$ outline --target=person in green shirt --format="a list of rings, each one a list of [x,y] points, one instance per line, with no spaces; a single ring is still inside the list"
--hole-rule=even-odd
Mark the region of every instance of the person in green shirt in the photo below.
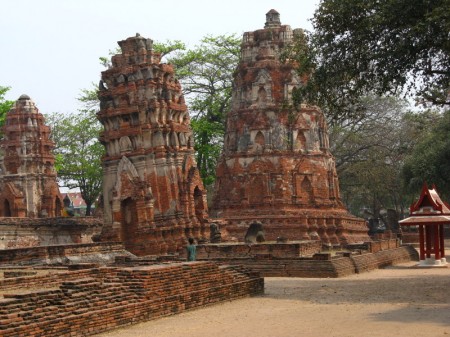
[[[187,254],[187,261],[195,261],[196,259],[196,245],[194,244],[194,240],[193,238],[189,238],[188,241],[189,243],[187,247],[186,246]]]

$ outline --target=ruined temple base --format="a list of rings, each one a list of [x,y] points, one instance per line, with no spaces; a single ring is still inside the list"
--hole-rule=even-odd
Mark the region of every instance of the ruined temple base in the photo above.
[[[186,219],[180,218],[170,222],[164,221],[159,222],[158,225],[151,225],[139,226],[131,233],[120,230],[121,223],[114,223],[113,226],[105,226],[101,236],[101,241],[105,242],[114,241],[119,241],[123,242],[125,249],[137,256],[158,255],[163,255],[172,254],[177,255],[183,252],[187,244],[189,236],[195,239],[198,242],[206,241],[207,236],[206,231],[206,225],[194,219]]]
[[[64,217],[40,218],[0,217],[0,250],[5,249],[36,247],[55,245],[82,244],[92,243],[94,238],[102,232],[103,220],[93,217]]]
[[[242,267],[220,266],[211,262],[188,262],[123,268],[113,267],[94,268],[74,271],[63,271],[46,275],[23,277],[0,279],[0,337],[33,336],[59,337],[64,336],[89,336],[123,326],[171,315],[212,304],[264,293],[264,279]]]
[[[56,266],[94,265],[102,265],[113,264],[117,257],[134,257],[134,255],[125,250],[122,243],[118,242],[105,242],[101,243],[71,244],[54,245],[20,248],[8,249],[0,250],[0,267],[15,266],[20,266],[24,267],[31,266],[47,266],[51,265]]]
[[[419,269],[413,267],[416,262],[408,262],[395,267],[390,267],[343,278],[310,279],[302,278],[265,278],[265,295],[261,297],[253,297],[226,303],[159,320],[136,325],[99,335],[97,337],[127,337],[146,336],[171,337],[175,336],[192,337],[236,337],[236,327],[239,327],[239,336],[277,337],[308,336],[327,336],[340,337],[359,336],[382,337],[390,336],[403,337],[424,337],[449,336],[449,313],[447,309],[450,302],[450,292],[446,291],[450,277],[450,268]]]
[[[320,253],[322,249],[322,245],[320,241],[294,241],[286,243],[264,242],[255,244],[235,243],[202,244],[197,246],[197,259],[203,259],[226,258],[249,258],[264,257],[287,258],[296,258],[304,256],[311,256],[316,253]]]
[[[399,240],[391,239],[349,245],[346,250],[325,252],[320,252],[320,247],[316,242],[278,243],[245,244],[241,243],[227,244],[211,244],[198,246],[198,259],[210,260],[222,264],[233,264],[240,265],[259,273],[265,277],[297,277],[328,278],[343,277],[357,273],[361,273],[396,264],[418,260],[418,252],[411,246],[400,246]]]
[[[225,220],[225,229],[230,240],[244,241],[248,229],[251,224],[255,222],[260,222],[263,226],[265,241],[276,241],[277,239],[298,240],[302,241],[315,240],[320,240],[323,245],[337,247],[352,243],[359,243],[366,242],[371,240],[368,234],[368,228],[364,219],[354,217],[345,210],[308,209],[296,210],[261,210],[255,209],[249,212],[235,210],[222,212],[218,215]]]

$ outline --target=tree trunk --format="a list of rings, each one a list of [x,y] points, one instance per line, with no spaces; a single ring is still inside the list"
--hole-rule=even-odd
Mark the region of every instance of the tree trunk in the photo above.
[[[86,211],[85,216],[90,216],[91,214],[92,202],[86,202]]]

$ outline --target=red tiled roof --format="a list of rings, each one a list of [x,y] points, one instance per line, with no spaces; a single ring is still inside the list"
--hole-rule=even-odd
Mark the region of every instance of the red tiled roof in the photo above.
[[[429,225],[450,224],[450,210],[448,204],[442,201],[434,185],[430,190],[425,182],[424,184],[419,199],[410,206],[410,217],[399,221],[399,224],[408,226],[415,225]]]
[[[450,215],[449,205],[442,200],[437,192],[435,185],[430,189],[425,182],[422,188],[421,194],[417,202],[413,203],[410,208],[410,215],[418,214],[416,215],[429,214],[446,214]]]
[[[67,195],[71,201],[73,205],[74,208],[86,207],[86,204],[82,197],[80,192],[70,192],[68,193],[62,193],[62,198],[64,199],[66,196]]]

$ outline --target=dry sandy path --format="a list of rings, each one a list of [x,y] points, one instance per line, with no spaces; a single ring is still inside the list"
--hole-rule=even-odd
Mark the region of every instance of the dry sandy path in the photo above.
[[[378,336],[427,337],[450,336],[450,268],[419,269],[410,267],[415,263],[410,263],[338,279],[269,278],[265,278],[265,294],[259,297],[247,298],[215,305],[200,309],[115,330],[110,332],[96,335],[106,337],[171,337],[175,336],[186,337],[288,337],[325,336],[329,337]]]

